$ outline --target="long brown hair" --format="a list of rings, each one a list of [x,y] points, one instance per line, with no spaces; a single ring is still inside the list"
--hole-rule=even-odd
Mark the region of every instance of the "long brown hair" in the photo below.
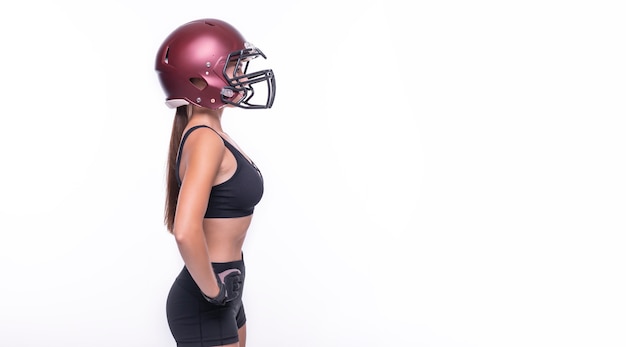
[[[180,188],[176,176],[176,164],[179,146],[184,130],[188,122],[188,112],[191,108],[186,105],[177,107],[172,127],[167,164],[167,180],[165,210],[164,222],[169,232],[173,234],[174,225],[174,221],[178,198]]]

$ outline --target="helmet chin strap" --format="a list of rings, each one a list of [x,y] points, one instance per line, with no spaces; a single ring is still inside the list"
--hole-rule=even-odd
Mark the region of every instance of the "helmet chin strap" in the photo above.
[[[222,88],[221,93],[224,96],[228,98],[235,96],[233,90],[224,88]]]

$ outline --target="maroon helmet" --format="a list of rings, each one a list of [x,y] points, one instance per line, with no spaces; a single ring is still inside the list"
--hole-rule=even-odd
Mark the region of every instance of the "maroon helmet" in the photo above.
[[[258,57],[267,58],[261,51],[246,41],[234,27],[223,21],[215,19],[202,19],[189,22],[179,27],[168,36],[159,48],[156,59],[156,69],[162,87],[166,95],[166,105],[171,108],[189,104],[193,104],[212,109],[219,109],[228,104],[244,108],[271,108],[275,94],[275,79],[271,69],[260,70],[249,72],[248,66],[251,60]],[[251,100],[255,95],[253,86],[264,81],[268,91],[257,94],[256,100]],[[229,64],[235,64],[234,74],[230,76],[226,74],[226,69]]]

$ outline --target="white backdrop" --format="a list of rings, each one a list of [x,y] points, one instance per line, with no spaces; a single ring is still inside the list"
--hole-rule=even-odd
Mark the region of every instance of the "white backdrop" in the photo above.
[[[224,2],[210,1],[38,1],[0,4],[1,102],[0,155],[2,159],[0,202],[0,346],[174,347],[165,316],[165,297],[182,264],[173,239],[163,227],[164,167],[173,112],[165,107],[153,67],[156,50],[167,34],[184,22],[213,16],[230,22],[266,53],[278,78],[275,108],[260,111],[226,110],[225,128],[265,172],[266,190],[245,244],[248,273],[245,297],[248,319],[248,346],[495,346],[622,346],[626,345],[625,217],[626,197],[625,14],[620,1],[345,1],[285,2],[281,0]]]

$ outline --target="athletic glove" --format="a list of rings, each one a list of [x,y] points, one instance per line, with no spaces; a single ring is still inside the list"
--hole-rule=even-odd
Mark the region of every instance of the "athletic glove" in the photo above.
[[[219,287],[219,292],[216,297],[212,298],[202,293],[203,296],[209,303],[222,306],[240,296],[242,284],[241,271],[237,269],[228,269],[216,275],[217,282]]]

